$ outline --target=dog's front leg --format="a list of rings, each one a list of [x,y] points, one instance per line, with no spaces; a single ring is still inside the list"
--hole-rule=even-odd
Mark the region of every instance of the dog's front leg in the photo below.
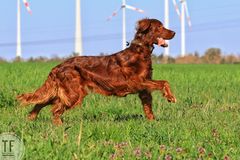
[[[151,93],[146,90],[142,90],[144,91],[139,92],[139,98],[141,99],[143,107],[144,112],[147,119],[152,120],[154,119],[154,117],[152,109],[152,97]]]
[[[143,83],[142,82],[143,87],[149,91],[150,92],[156,90],[160,90],[162,93],[164,98],[165,97],[168,101],[169,102],[175,103],[177,101],[175,97],[172,93],[170,87],[169,82],[164,80],[148,80]]]
[[[176,101],[177,101],[175,97],[171,91],[169,82],[164,80],[152,80],[157,83],[158,83],[161,93],[162,91],[163,97],[165,97],[168,101],[169,102],[176,103]]]

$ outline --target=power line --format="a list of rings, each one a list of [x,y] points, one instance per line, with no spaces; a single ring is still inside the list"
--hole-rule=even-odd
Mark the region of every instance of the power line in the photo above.
[[[213,30],[230,29],[235,28],[240,26],[240,24],[238,24],[240,20],[240,18],[237,18],[228,20],[220,21],[216,21],[208,23],[204,23],[194,24],[192,29],[190,32],[189,30],[186,32],[190,33],[193,32],[197,32]],[[22,42],[22,45],[25,46],[44,45],[57,44],[69,43],[73,43],[74,39],[74,37],[71,37],[67,38],[60,38],[56,39],[42,40],[28,41]],[[86,42],[99,41],[108,40],[121,39],[121,33],[107,33],[109,34],[95,35],[84,37],[83,36],[83,41]],[[8,42],[4,43],[0,43],[0,47],[9,47],[16,46],[16,42]],[[172,27],[172,29],[176,31],[179,31],[179,28],[175,26]],[[133,34],[133,32],[127,32],[128,36],[130,34]]]
[[[58,39],[44,40],[28,41],[22,42],[22,45],[27,46],[38,45],[42,45],[47,44],[45,45],[51,44],[68,43],[72,43],[74,41],[74,37],[70,37],[72,38],[64,38]],[[84,42],[93,41],[111,40],[116,39],[120,39],[121,37],[121,33],[117,33],[119,34],[110,34],[98,35],[86,37],[83,37]],[[11,42],[7,43],[0,43],[0,47],[9,47],[16,46],[16,42]]]

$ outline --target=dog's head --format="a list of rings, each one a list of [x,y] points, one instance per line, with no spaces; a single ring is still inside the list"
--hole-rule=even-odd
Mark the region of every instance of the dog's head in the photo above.
[[[150,45],[157,44],[158,46],[167,47],[168,45],[165,40],[169,40],[173,38],[175,34],[175,32],[165,28],[161,22],[159,20],[155,19],[149,19],[145,18],[147,19],[143,19],[137,22],[136,30],[137,30],[136,36],[140,38],[142,38],[143,41],[148,43]]]

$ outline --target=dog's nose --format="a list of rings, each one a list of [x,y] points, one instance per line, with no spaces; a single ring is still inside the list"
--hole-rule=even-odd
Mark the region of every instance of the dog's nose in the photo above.
[[[173,31],[171,31],[171,34],[170,39],[172,39],[175,35],[176,33]]]

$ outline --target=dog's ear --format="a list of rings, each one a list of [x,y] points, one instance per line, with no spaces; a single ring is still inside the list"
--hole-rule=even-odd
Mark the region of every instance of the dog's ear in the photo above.
[[[144,32],[145,31],[150,27],[151,21],[150,19],[143,19],[139,21],[138,20],[136,28],[137,32]]]

